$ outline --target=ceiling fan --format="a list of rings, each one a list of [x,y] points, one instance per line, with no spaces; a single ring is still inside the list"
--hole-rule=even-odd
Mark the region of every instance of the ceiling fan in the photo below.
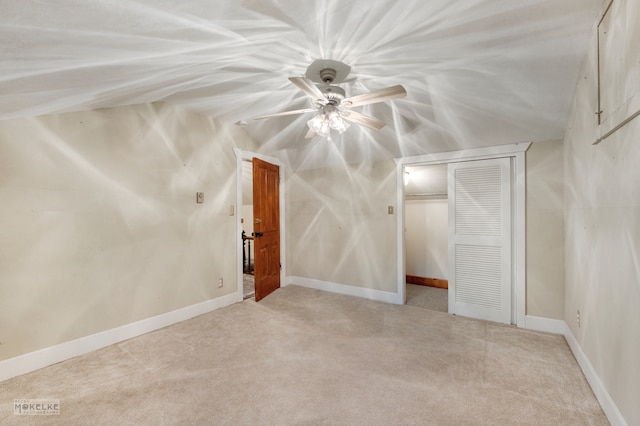
[[[398,85],[350,97],[345,97],[345,90],[335,84],[343,81],[350,71],[350,67],[338,61],[326,60],[317,60],[308,67],[306,77],[292,77],[288,79],[312,100],[312,107],[304,109],[288,111],[254,117],[255,120],[314,112],[319,113],[307,122],[309,129],[305,138],[312,138],[317,134],[330,140],[331,130],[342,133],[349,127],[349,123],[357,124],[377,131],[386,125],[385,123],[373,117],[352,110],[351,108],[399,98],[406,96],[406,91],[403,86]]]

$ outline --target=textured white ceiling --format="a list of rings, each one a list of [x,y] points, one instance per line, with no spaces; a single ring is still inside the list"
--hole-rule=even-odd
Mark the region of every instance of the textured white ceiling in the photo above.
[[[249,121],[245,129],[264,151],[299,167],[311,167],[322,163],[351,162],[562,137],[582,60],[590,44],[591,31],[603,0],[304,0],[55,0],[0,0],[0,119],[158,101],[180,105],[225,122]],[[342,85],[349,96],[401,83],[409,93],[406,98],[357,109],[388,123],[379,133],[354,126],[331,142],[320,138],[305,140],[307,114],[254,122],[250,117],[291,109],[307,108],[309,100],[286,79],[291,76],[303,76],[308,65],[317,58],[340,60],[353,68],[348,81]]]

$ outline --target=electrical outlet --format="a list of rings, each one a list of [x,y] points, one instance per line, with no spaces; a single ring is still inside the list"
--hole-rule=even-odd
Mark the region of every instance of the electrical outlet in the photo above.
[[[218,288],[222,288],[224,284],[223,283],[223,278],[219,278],[218,281]]]
[[[577,323],[577,325],[580,329],[581,323],[580,310],[578,308],[576,317]]]
[[[394,206],[390,205],[388,207],[388,214],[392,215],[393,213],[394,215]]]

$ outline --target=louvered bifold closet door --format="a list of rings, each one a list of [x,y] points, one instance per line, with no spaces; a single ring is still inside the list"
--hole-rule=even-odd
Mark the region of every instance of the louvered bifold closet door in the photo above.
[[[449,312],[454,314],[506,323],[511,323],[511,185],[510,158],[482,160],[449,164]]]

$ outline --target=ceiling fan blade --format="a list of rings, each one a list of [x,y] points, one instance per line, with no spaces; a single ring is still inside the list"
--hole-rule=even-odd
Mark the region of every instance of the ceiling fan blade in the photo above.
[[[326,105],[328,101],[325,96],[312,81],[306,78],[300,77],[289,77],[289,80],[293,83],[299,88],[310,98],[314,101],[321,105]]]
[[[385,123],[373,117],[368,116],[355,111],[350,110],[348,111],[344,111],[340,114],[344,120],[369,128],[377,131],[378,130],[385,126]]]
[[[276,117],[291,115],[301,114],[309,112],[315,112],[318,110],[314,108],[308,108],[306,109],[287,111],[271,114],[264,115],[252,118],[255,120],[258,120],[271,118]]]
[[[310,129],[309,129],[305,136],[305,139],[310,139],[314,137],[317,133],[314,131]]]
[[[370,92],[344,99],[340,104],[341,106],[348,107],[353,107],[375,103],[389,100],[404,97],[408,94],[402,85],[394,86]]]

